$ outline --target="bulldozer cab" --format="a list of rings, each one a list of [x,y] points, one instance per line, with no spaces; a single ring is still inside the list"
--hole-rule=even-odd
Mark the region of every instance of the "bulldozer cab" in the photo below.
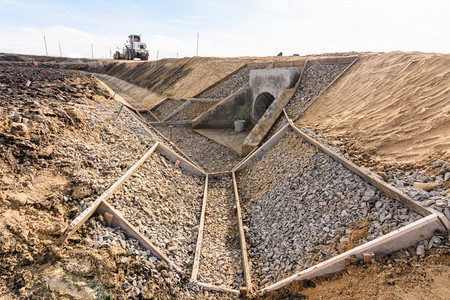
[[[140,42],[140,36],[138,35],[130,35],[129,37],[129,41],[134,42]]]

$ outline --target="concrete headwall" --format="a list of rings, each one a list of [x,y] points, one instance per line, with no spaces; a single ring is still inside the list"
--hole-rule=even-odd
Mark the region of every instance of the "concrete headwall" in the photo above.
[[[296,83],[300,75],[299,69],[294,67],[290,67],[288,68],[279,68],[273,69],[253,70],[250,71],[250,79],[249,84],[251,89],[252,105],[252,123],[256,124],[261,116],[261,114],[255,114],[259,111],[256,109],[258,96],[267,93],[274,97],[273,101],[277,101],[286,89],[292,88]],[[271,105],[267,105],[266,109]]]
[[[297,81],[299,77],[300,73],[299,69],[294,67],[288,68],[267,69],[257,70],[250,70],[250,81],[249,83],[252,90],[252,100],[255,100],[261,93],[267,92],[271,94],[275,99],[278,99],[285,89],[293,87]]]

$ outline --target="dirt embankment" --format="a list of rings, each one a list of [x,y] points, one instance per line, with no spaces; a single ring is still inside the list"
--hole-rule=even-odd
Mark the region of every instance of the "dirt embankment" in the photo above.
[[[123,282],[125,274],[133,274],[133,265],[122,266],[114,262],[116,255],[109,249],[96,251],[80,243],[81,238],[69,241],[72,246],[62,249],[55,248],[55,244],[65,227],[144,153],[151,141],[124,111],[117,117],[119,106],[115,102],[106,100],[107,95],[93,78],[76,72],[0,66],[0,298],[5,299],[57,297],[61,285],[67,285],[64,289],[79,295],[88,288],[99,297],[104,294],[115,295],[114,289],[123,292],[118,282]]]
[[[450,155],[450,79],[450,55],[436,54],[394,52],[394,53],[374,53],[361,55],[358,62],[337,82],[312,104],[297,123],[303,127],[307,127],[333,139],[332,144],[351,156],[356,162],[378,171],[396,169],[407,170],[425,168],[437,160],[450,161]]]
[[[154,99],[150,98],[150,101],[159,100],[166,97],[183,98],[193,97],[212,85],[246,64],[257,64],[268,65],[276,61],[282,62],[289,61],[304,61],[306,57],[248,57],[226,58],[194,57],[193,58],[171,59],[165,59],[151,62],[129,61],[101,61],[91,64],[90,70],[96,72],[111,75],[141,87],[146,88],[154,92]]]

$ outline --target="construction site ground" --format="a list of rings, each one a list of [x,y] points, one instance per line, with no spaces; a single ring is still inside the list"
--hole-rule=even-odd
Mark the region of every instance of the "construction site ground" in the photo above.
[[[171,143],[169,126],[147,126],[140,121],[135,112],[121,105],[89,72],[108,74],[152,91],[151,101],[157,102],[167,97],[186,99],[197,96],[205,89],[246,64],[279,65],[302,62],[320,56],[245,58],[198,58],[168,59],[155,62],[88,60],[70,63],[62,59],[0,54],[0,299],[209,299],[236,298],[234,294],[209,291],[189,282],[189,274],[181,275],[120,228],[110,228],[102,215],[92,217],[62,246],[58,243],[68,225],[116,181],[158,141],[183,154],[208,173],[231,171],[243,158],[229,149],[193,131],[187,126],[173,126]],[[389,53],[342,53],[337,56],[358,55],[358,61],[318,97],[314,90],[311,104],[294,123],[312,136],[341,153],[359,166],[364,166],[426,207],[430,207],[450,217],[450,70],[450,55],[393,52]],[[448,232],[439,232],[430,240],[387,256],[377,255],[372,263],[349,259],[345,271],[291,284],[277,291],[252,297],[266,299],[447,299],[450,294],[450,244]],[[154,153],[109,201],[119,211],[178,264],[187,269],[191,268],[198,231],[204,179],[187,173],[158,153]],[[207,207],[199,276],[202,282],[210,284],[219,282],[237,290],[244,282],[240,261],[241,257],[234,213],[232,179],[226,176],[209,180],[211,205]],[[283,192],[289,199],[295,174],[309,171],[306,165],[299,170],[295,169],[298,157],[311,157],[329,165],[330,169],[338,167],[288,134],[264,158],[238,173],[246,231],[257,230],[245,217],[251,213],[267,223],[272,220],[260,211],[246,211],[247,203],[257,199],[274,199]],[[272,264],[264,265],[264,253],[253,246],[259,243],[274,243],[261,236],[250,242],[250,262],[258,275],[252,279],[259,285],[267,274],[273,274],[266,283],[280,275]],[[353,218],[342,243],[331,243],[327,247],[353,247],[377,234],[369,224]],[[415,219],[416,215],[399,206],[392,214]],[[263,210],[287,213],[279,207],[264,206]],[[323,174],[318,185],[335,175],[311,170]],[[149,109],[145,102],[133,104],[136,109]],[[160,110],[161,116],[169,114],[175,106]],[[287,275],[296,268],[283,264]],[[264,166],[278,160],[279,164],[272,168]],[[381,199],[379,208],[391,208]],[[32,68],[35,59],[40,61],[39,68]],[[344,176],[346,171],[332,171]],[[346,216],[340,207],[339,216]]]

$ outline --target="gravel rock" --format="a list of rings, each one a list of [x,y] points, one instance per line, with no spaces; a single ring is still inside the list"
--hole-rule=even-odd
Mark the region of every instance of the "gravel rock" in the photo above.
[[[249,82],[250,70],[258,68],[254,67],[245,67],[218,86],[211,91],[203,93],[204,94],[199,95],[199,98],[203,98],[222,99],[227,97],[232,94],[239,89]]]
[[[344,64],[335,65],[333,64],[322,64],[319,62],[313,65],[309,64],[305,68],[303,76],[298,89],[291,100],[286,105],[285,109],[291,119],[297,118],[310,103],[338,76],[341,74],[348,65]],[[281,114],[269,133],[265,140],[267,140],[271,137],[285,125],[288,123],[283,113]]]
[[[291,131],[263,156],[255,160],[245,169],[238,174],[240,193],[244,210],[244,224],[248,227],[249,253],[253,271],[261,286],[275,282],[295,272],[309,267],[365,242],[372,240],[384,234],[421,218],[418,214],[410,210],[398,201],[388,198],[380,191],[346,168],[300,138],[296,133]]]
[[[115,208],[122,212],[127,220],[135,226],[144,234],[170,258],[177,264],[185,270],[189,269],[192,263],[197,236],[201,204],[204,185],[204,180],[189,174],[155,152],[128,181],[124,183],[119,191],[109,200]]]
[[[199,273],[199,281],[203,282],[237,289],[245,284],[242,267],[242,260],[238,230],[237,218],[234,212],[234,206],[235,202],[233,184],[231,178],[226,177],[219,179],[211,179],[208,184],[208,193],[204,232],[201,254]]]

